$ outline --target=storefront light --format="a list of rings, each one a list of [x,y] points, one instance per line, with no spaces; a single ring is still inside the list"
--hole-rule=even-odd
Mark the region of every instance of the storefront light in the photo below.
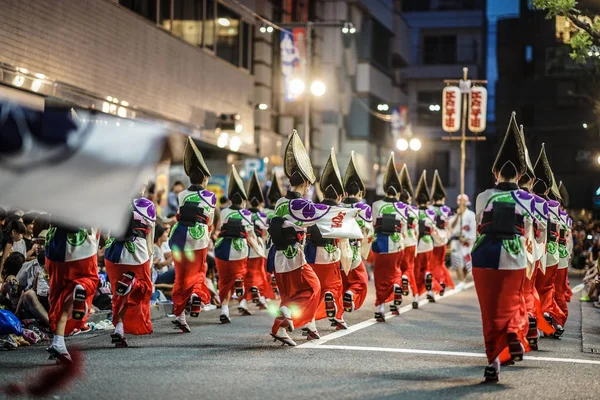
[[[235,127],[235,132],[238,133],[242,133],[243,129],[243,128],[242,124],[236,124]]]
[[[241,145],[241,141],[239,137],[235,136],[233,136],[229,144],[231,150],[236,152],[239,151]]]
[[[32,83],[31,88],[32,91],[37,92],[39,91],[43,83],[43,80],[39,79],[34,79]]]
[[[397,140],[396,145],[399,151],[405,151],[408,149],[409,145],[408,141],[406,139],[402,138],[401,138]]]
[[[262,103],[258,105],[258,109],[263,111],[268,109],[268,105],[264,103]]]
[[[227,133],[221,133],[217,141],[217,145],[219,148],[223,148],[226,147],[229,141],[229,137]]]
[[[219,25],[226,27],[230,26],[231,25],[231,21],[230,23],[229,19],[221,17],[222,18],[218,18],[218,21]]]
[[[409,145],[411,150],[416,151],[420,150],[421,146],[422,145],[420,140],[416,138],[412,138],[414,139],[411,139]]]
[[[14,86],[19,87],[20,87],[24,84],[25,78],[23,75],[18,75],[16,76],[15,76],[12,82]]]
[[[289,89],[294,95],[298,95],[303,93],[305,89],[305,85],[303,81],[300,79],[296,78],[291,81],[289,85],[290,85]]]

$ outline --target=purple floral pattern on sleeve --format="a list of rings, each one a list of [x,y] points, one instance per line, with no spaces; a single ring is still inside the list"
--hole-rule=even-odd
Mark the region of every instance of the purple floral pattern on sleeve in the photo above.
[[[362,219],[367,222],[372,222],[372,211],[371,207],[367,204],[359,202],[359,203],[354,204],[353,207],[356,208],[360,209],[358,216]]]
[[[201,198],[210,206],[215,209],[216,203],[216,195],[210,191],[206,190],[204,190],[200,192],[200,193]]]
[[[322,204],[316,204],[306,199],[301,198],[291,200],[289,208],[290,213],[293,218],[299,221],[308,222],[317,220],[323,217],[329,211],[330,207],[326,205]]]

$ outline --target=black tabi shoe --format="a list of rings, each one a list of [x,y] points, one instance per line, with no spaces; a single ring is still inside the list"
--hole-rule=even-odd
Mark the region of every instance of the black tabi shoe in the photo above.
[[[255,304],[259,304],[260,300],[260,297],[259,290],[257,287],[253,287],[251,288],[252,302]]]
[[[72,364],[73,361],[69,353],[60,353],[55,347],[51,346],[45,349],[50,355],[49,360],[56,360],[56,364]]]
[[[489,366],[485,368],[484,373],[484,382],[487,383],[498,383],[499,379],[499,375],[498,371],[494,368],[490,366]]]
[[[428,301],[430,302],[428,303],[435,303],[436,301],[434,296],[432,295],[428,294],[426,296]]]
[[[527,336],[528,343],[532,351],[533,350],[538,350],[538,338],[537,319],[534,317],[529,316],[529,325],[528,329]]]
[[[238,309],[239,313],[243,316],[250,316],[252,315],[250,311],[247,309],[242,307],[238,307]]]
[[[275,294],[275,295],[279,296],[279,291],[277,285],[276,279],[274,275],[273,275],[271,279],[271,287]]]
[[[315,330],[315,331],[308,330],[306,337],[306,339],[310,341],[311,340],[316,340],[320,339],[320,335],[319,335],[318,331]]]
[[[446,284],[442,282],[441,281],[440,285],[442,288],[439,293],[440,296],[443,296],[445,294]]]
[[[127,294],[128,294],[131,289],[135,276],[134,272],[129,271],[125,273],[123,273],[121,277],[117,283],[116,293],[119,295],[123,296]]]
[[[86,300],[87,294],[84,288],[75,288],[73,296],[73,302],[72,319],[77,320],[82,320],[85,316],[87,307]]]
[[[555,328],[556,331],[555,332],[553,335],[553,338],[558,339],[560,339],[564,333],[564,329],[562,326],[558,325]]]
[[[345,293],[343,297],[343,303],[344,311],[346,312],[350,312],[354,311],[354,305],[353,298],[352,294],[348,293]]]
[[[199,296],[192,296],[190,310],[190,316],[193,317],[198,317],[201,312],[202,306],[202,302]]]
[[[403,277],[402,280],[402,294],[405,296],[409,295],[409,282],[407,277]]]
[[[375,312],[374,317],[377,322],[385,322],[385,317],[383,313],[379,312]]]
[[[337,306],[336,306],[333,294],[330,292],[326,292],[324,297],[325,307],[326,314],[328,318],[335,318],[335,317],[337,313]]]
[[[402,304],[403,298],[403,291],[402,287],[398,286],[397,285],[394,289],[394,297],[393,304],[396,306],[398,306]]]
[[[172,320],[174,321],[170,321],[175,325],[174,329],[180,330],[183,333],[191,333],[191,329],[189,325],[187,323],[183,324],[178,320]]]
[[[390,305],[390,310],[393,316],[394,315],[399,315],[399,313],[398,309],[396,305]]]
[[[509,333],[507,336],[508,346],[512,361],[518,362],[523,360],[524,351],[521,343],[518,337],[515,333]]]
[[[227,324],[231,323],[231,321],[230,317],[224,314],[221,314],[219,318],[221,323],[223,324]]]
[[[278,341],[282,343],[282,346],[288,345],[289,346],[296,346],[296,343],[288,336],[284,337],[275,335],[271,333],[269,334],[274,338],[274,342],[276,342]]]
[[[266,310],[267,308],[266,304],[262,303],[259,302],[259,303],[255,305],[257,306],[259,310]]]
[[[418,309],[419,307],[419,302],[415,301],[413,301],[412,304],[412,308],[414,309]]]
[[[124,348],[128,347],[128,344],[126,338],[117,333],[113,333],[112,335],[111,333],[111,342],[113,345],[114,343],[116,348]]]
[[[425,277],[425,287],[427,291],[431,291],[432,289],[432,284],[433,278],[431,273],[427,273]]]
[[[332,325],[333,326],[335,326],[336,330],[347,330],[348,328],[348,326],[346,322],[344,321],[337,321],[336,319]]]
[[[234,289],[235,287],[235,293],[237,297],[241,299],[244,295],[244,292],[243,279],[237,279],[235,282]]]

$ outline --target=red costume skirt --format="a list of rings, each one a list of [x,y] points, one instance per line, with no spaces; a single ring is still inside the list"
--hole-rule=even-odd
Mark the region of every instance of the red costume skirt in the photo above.
[[[394,299],[394,285],[401,286],[401,273],[400,264],[403,257],[403,252],[391,253],[377,253],[373,252],[373,265],[374,280],[376,292],[376,298],[375,305],[376,307],[391,301]]]
[[[445,258],[447,249],[446,244],[442,246],[434,247],[433,252],[431,263],[432,267],[432,273],[435,280],[439,283],[444,283],[448,289],[454,289],[454,284],[450,273],[445,264]]]
[[[556,323],[564,327],[568,317],[567,292],[569,290],[568,285],[568,268],[562,268],[557,270],[555,282],[555,302],[559,308],[563,312],[556,315]]]
[[[541,312],[550,314],[555,321],[566,320],[566,317],[561,309],[558,305],[555,299],[555,282],[558,271],[558,265],[546,267],[546,271],[545,275],[540,269],[537,270],[535,283],[536,289],[539,295],[540,301]]]
[[[200,297],[203,304],[209,304],[211,299],[211,295],[205,283],[206,275],[206,263],[207,249],[195,250],[191,252],[180,252],[181,256],[179,261],[175,260],[175,278],[172,293],[172,299],[174,306],[174,314],[177,316],[184,312],[192,294],[196,294]]]
[[[334,262],[336,263],[322,264],[309,264],[317,276],[319,280],[321,288],[319,299],[319,303],[315,317],[316,321],[327,318],[325,307],[324,297],[326,292],[330,292],[333,294],[337,309],[336,318],[341,320],[344,311],[343,308],[343,288],[342,273],[340,269],[340,262]]]
[[[234,293],[235,289],[235,281],[239,279],[243,280],[247,273],[247,264],[248,260],[247,258],[240,260],[231,260],[229,261],[216,258],[216,264],[218,275],[218,291],[221,302],[230,295]],[[245,290],[249,291],[251,289],[246,286]]]
[[[400,266],[402,274],[408,277],[410,288],[414,297],[418,292],[417,286],[415,278],[415,267],[416,249],[416,245],[404,248],[403,255]]]
[[[486,354],[489,364],[499,357],[501,364],[511,359],[508,347],[507,334],[516,334],[527,352],[530,350],[526,337],[528,326],[527,312],[523,295],[523,287],[526,276],[526,270],[500,270],[484,268],[473,267],[472,272],[476,290],[480,305]]]
[[[428,272],[432,273],[431,268],[432,267],[431,262],[433,255],[433,251],[430,251],[422,253],[417,253],[415,261],[415,277],[417,286],[418,294],[422,295],[426,293],[425,277]],[[440,285],[433,276],[432,283],[432,289],[434,292],[438,292],[442,289]]]
[[[538,329],[548,335],[554,333],[554,329],[544,318],[538,293],[536,289],[535,284],[537,274],[539,261],[538,261],[532,275],[531,279],[525,277],[525,280],[523,288],[523,295],[526,306],[526,309],[529,316],[536,318]]]
[[[289,272],[281,273],[274,273],[280,294],[281,300],[280,307],[286,307],[290,309],[292,315],[292,319],[295,327],[301,327],[312,321],[315,317],[319,305],[321,292],[321,287],[319,279],[309,264],[305,264],[304,266]]]
[[[354,294],[353,299],[354,305],[354,309],[357,310],[361,307],[365,300],[367,295],[368,285],[368,274],[363,261],[355,268],[350,270],[347,275],[345,273],[341,273],[343,284],[343,293],[350,291]]]
[[[267,298],[272,298],[272,290],[270,284],[270,277],[268,282],[265,266],[266,264],[266,259],[261,257],[255,258],[248,258],[247,265],[247,271],[244,280],[244,286],[246,290],[245,297],[249,302],[252,298],[251,287],[257,287],[261,296],[265,296]]]
[[[92,301],[96,292],[99,282],[97,262],[97,255],[81,260],[65,262],[60,262],[52,261],[46,258],[46,264],[49,277],[49,282],[50,290],[48,299],[50,306],[48,315],[52,332],[56,332],[56,325],[61,318],[64,312],[70,312],[69,308],[65,308],[65,303],[72,301],[73,293],[76,285],[80,285],[85,289],[87,296],[86,301],[89,311],[92,306]],[[89,313],[80,321],[72,320],[70,314],[65,330],[65,334],[69,334],[74,328],[79,328],[86,323]]]
[[[151,334],[153,330],[151,321],[150,302],[152,295],[152,282],[150,272],[150,260],[143,264],[139,265],[133,265],[115,264],[105,259],[105,266],[111,283],[112,291],[112,300],[113,324],[118,323],[117,316],[125,307],[126,310],[123,319],[124,332],[128,334],[140,335]],[[131,272],[135,273],[135,280],[131,291],[125,296],[116,295],[117,283],[124,272]]]

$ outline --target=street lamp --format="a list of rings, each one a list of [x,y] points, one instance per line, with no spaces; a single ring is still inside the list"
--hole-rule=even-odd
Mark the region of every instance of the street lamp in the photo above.
[[[324,94],[326,90],[326,86],[325,85],[322,81],[318,80],[315,81],[311,83],[311,93],[315,96],[319,97],[323,95]]]
[[[410,149],[414,151],[416,151],[420,150],[421,146],[422,145],[420,140],[416,138],[414,138],[410,140],[409,145]]]
[[[294,78],[290,83],[290,87],[289,88],[291,92],[295,95],[299,95],[303,93],[305,89],[305,86],[304,81],[298,78]]]
[[[407,150],[409,146],[409,142],[405,139],[403,138],[397,139],[396,146],[399,151],[405,151]]]

